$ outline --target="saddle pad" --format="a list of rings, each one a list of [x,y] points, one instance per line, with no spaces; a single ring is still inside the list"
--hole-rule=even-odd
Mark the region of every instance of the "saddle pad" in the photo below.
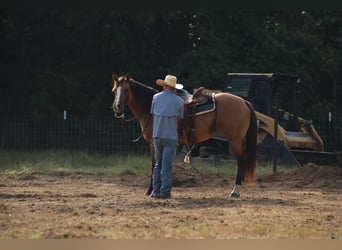
[[[208,101],[205,103],[196,105],[195,108],[195,116],[201,115],[215,110],[216,106],[215,95],[214,93],[207,94],[208,96]]]

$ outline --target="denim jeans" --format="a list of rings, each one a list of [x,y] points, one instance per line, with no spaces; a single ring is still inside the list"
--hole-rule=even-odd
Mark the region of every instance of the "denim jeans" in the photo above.
[[[153,183],[152,181],[153,189],[152,194],[160,196],[171,196],[172,180],[172,168],[174,159],[176,154],[177,146],[177,140],[162,138],[153,138],[153,143],[155,152],[156,162],[153,171]]]

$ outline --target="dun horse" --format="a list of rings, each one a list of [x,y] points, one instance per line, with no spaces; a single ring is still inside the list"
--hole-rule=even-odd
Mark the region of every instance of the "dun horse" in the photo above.
[[[237,96],[226,93],[218,93],[214,95],[215,109],[200,115],[193,116],[191,129],[193,132],[189,134],[189,127],[184,122],[181,126],[183,131],[179,131],[179,145],[194,144],[207,140],[217,134],[224,135],[229,143],[230,150],[237,162],[237,173],[236,180],[230,195],[232,197],[240,197],[239,189],[241,185],[242,181],[253,182],[255,179],[256,166],[257,132],[257,126],[256,117],[254,109],[250,103]],[[125,106],[128,106],[138,121],[144,138],[149,143],[152,161],[152,172],[155,162],[155,157],[152,139],[152,117],[150,111],[153,95],[157,93],[157,90],[144,84],[137,82],[128,75],[118,77],[113,73],[113,86],[112,91],[115,95],[113,107],[116,117],[124,117]],[[151,194],[152,188],[152,178],[147,194]],[[184,116],[190,116],[185,112]]]

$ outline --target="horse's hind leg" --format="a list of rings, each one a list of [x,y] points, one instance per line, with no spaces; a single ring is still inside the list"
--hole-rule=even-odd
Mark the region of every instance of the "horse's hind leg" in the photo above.
[[[241,185],[244,180],[244,173],[243,168],[245,163],[245,159],[243,155],[243,151],[242,147],[233,147],[235,146],[231,147],[231,150],[234,156],[237,161],[237,174],[236,178],[235,183],[232,190],[230,194],[230,197],[234,197],[236,198],[240,197],[240,189]]]
[[[235,183],[232,190],[230,194],[230,197],[236,197],[236,198],[240,197],[240,189],[242,182],[243,180],[244,182],[244,173],[243,175],[241,160],[237,160],[237,166],[238,164],[237,170],[237,174],[236,178]]]

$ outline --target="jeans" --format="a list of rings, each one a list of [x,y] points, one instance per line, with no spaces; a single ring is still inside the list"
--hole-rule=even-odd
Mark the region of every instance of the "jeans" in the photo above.
[[[153,171],[153,180],[152,184],[153,188],[152,194],[159,196],[171,196],[172,180],[172,168],[174,159],[176,154],[177,146],[177,140],[162,138],[153,138],[153,143],[155,152],[156,162]]]

